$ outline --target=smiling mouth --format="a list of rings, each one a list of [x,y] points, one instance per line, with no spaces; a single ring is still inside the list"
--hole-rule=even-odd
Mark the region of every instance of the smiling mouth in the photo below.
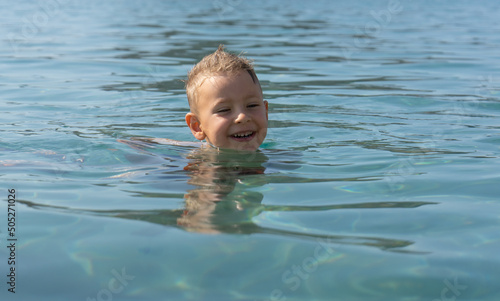
[[[252,139],[255,134],[255,132],[253,131],[248,131],[246,132],[242,132],[231,135],[230,137],[236,140],[240,141],[244,141]]]

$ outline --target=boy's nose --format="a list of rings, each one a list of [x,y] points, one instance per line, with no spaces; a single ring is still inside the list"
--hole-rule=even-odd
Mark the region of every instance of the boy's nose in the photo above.
[[[243,112],[239,112],[235,120],[235,123],[242,123],[248,121],[249,119],[248,115]]]

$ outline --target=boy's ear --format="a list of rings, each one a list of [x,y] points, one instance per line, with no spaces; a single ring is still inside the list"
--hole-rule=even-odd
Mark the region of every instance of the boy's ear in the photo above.
[[[206,136],[202,130],[200,126],[200,124],[199,120],[195,114],[191,112],[190,112],[186,114],[185,120],[193,135],[197,140],[204,140]]]
[[[268,121],[268,102],[269,101],[265,100],[264,101],[266,112],[266,118]]]

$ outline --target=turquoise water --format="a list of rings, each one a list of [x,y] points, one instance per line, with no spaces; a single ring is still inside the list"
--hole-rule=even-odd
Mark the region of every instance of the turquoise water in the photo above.
[[[500,233],[499,173],[500,133],[499,3],[490,0],[472,4],[464,1],[253,1],[96,1],[1,2],[0,77],[0,295],[2,300],[483,300],[500,300]],[[143,142],[133,137],[152,137],[195,141],[183,120],[188,107],[181,80],[196,61],[222,44],[255,60],[256,69],[269,105],[269,132],[263,148],[254,156]],[[7,291],[8,266],[7,189],[16,189],[16,295]]]

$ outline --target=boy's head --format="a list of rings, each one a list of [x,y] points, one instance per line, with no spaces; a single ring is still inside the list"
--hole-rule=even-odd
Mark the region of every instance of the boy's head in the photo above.
[[[186,91],[191,111],[186,116],[186,121],[196,139],[204,140],[216,147],[240,150],[256,150],[262,143],[267,133],[267,120],[268,102],[264,101],[261,87],[250,61],[240,56],[225,52],[222,45],[215,52],[203,58],[188,74],[188,79],[186,83]]]

